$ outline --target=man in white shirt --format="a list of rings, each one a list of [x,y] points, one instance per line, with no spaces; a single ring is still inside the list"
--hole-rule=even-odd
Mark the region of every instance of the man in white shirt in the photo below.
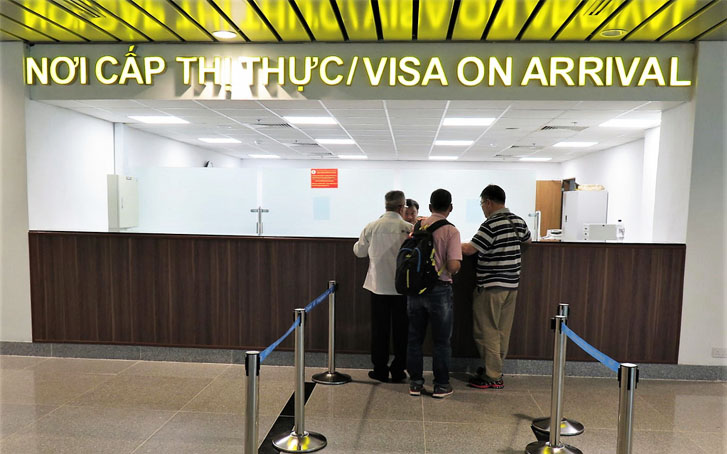
[[[390,373],[392,382],[403,382],[406,378],[406,357],[408,334],[408,321],[405,297],[397,293],[395,286],[396,258],[400,247],[414,226],[402,219],[406,199],[403,191],[390,191],[385,196],[385,204],[386,212],[378,219],[370,223],[365,227],[353,248],[354,254],[359,258],[369,257],[369,266],[365,282],[363,287],[371,292],[371,358],[374,370],[369,372],[369,377],[379,381],[388,382]],[[389,345],[392,337],[394,358],[389,367]]]

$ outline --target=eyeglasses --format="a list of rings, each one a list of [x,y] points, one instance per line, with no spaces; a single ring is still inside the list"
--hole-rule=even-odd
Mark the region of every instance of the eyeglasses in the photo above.
[[[481,200],[480,206],[482,206],[486,204],[487,200],[486,198],[485,200]]]

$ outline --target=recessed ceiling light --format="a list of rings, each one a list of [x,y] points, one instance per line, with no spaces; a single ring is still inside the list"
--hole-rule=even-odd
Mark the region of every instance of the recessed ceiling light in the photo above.
[[[335,118],[331,117],[318,117],[310,116],[312,117],[300,116],[284,116],[283,119],[290,123],[298,125],[333,125],[338,124]]]
[[[144,123],[151,124],[188,124],[189,122],[180,118],[174,116],[168,115],[162,116],[129,116],[128,118]]]
[[[597,142],[580,142],[575,141],[571,142],[559,142],[552,146],[555,146],[553,147],[566,148],[586,148],[597,144]]]
[[[278,159],[281,157],[277,155],[267,154],[250,154],[248,155],[250,158],[259,159]]]
[[[231,138],[198,138],[198,141],[199,140],[206,143],[215,144],[231,144],[242,143],[239,140]]]
[[[618,37],[622,36],[626,34],[626,30],[622,29],[607,29],[602,31],[601,30],[600,35],[603,37]]]
[[[603,123],[598,126],[603,127],[631,128],[638,129],[646,129],[654,127],[659,126],[660,122],[659,120],[643,119],[613,119]]]
[[[237,33],[227,30],[218,30],[218,31],[211,32],[213,36],[220,39],[232,39],[236,37],[237,37]]]
[[[519,159],[520,161],[535,162],[542,162],[549,161],[553,158],[547,158],[541,157],[543,158],[533,157],[523,157]]]
[[[429,156],[429,160],[446,161],[458,160],[458,156]]]
[[[495,118],[445,118],[443,122],[443,126],[488,126],[492,124],[495,120]]]
[[[364,160],[368,158],[368,156],[364,155],[339,155],[337,156],[341,159],[356,160]]]
[[[435,140],[434,143],[435,146],[467,146],[471,145],[475,142],[471,140]]]
[[[352,139],[313,139],[317,142],[322,145],[354,145],[355,141]]]

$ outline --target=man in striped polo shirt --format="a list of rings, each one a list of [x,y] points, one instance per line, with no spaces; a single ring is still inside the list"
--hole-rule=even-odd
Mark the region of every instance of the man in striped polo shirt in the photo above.
[[[486,366],[478,368],[476,375],[470,378],[469,385],[476,388],[485,389],[491,388],[500,389],[504,387],[502,377],[503,362],[506,357],[515,308],[521,264],[521,244],[530,241],[530,232],[524,220],[511,212],[505,207],[505,192],[500,186],[489,185],[480,193],[481,207],[486,218],[470,242],[462,245],[463,254],[470,255],[477,254],[477,285],[473,297],[473,336],[480,355]]]

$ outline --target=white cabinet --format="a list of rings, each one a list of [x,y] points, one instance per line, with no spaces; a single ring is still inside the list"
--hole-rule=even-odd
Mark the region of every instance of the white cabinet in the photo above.
[[[584,224],[605,224],[607,219],[608,203],[608,191],[564,191],[563,196],[562,219],[562,228],[563,232],[562,241],[581,241],[585,239],[584,234]]]
[[[108,199],[108,215],[109,231],[117,231],[121,229],[138,226],[139,221],[138,208],[138,182],[136,178],[113,174],[107,175]]]

